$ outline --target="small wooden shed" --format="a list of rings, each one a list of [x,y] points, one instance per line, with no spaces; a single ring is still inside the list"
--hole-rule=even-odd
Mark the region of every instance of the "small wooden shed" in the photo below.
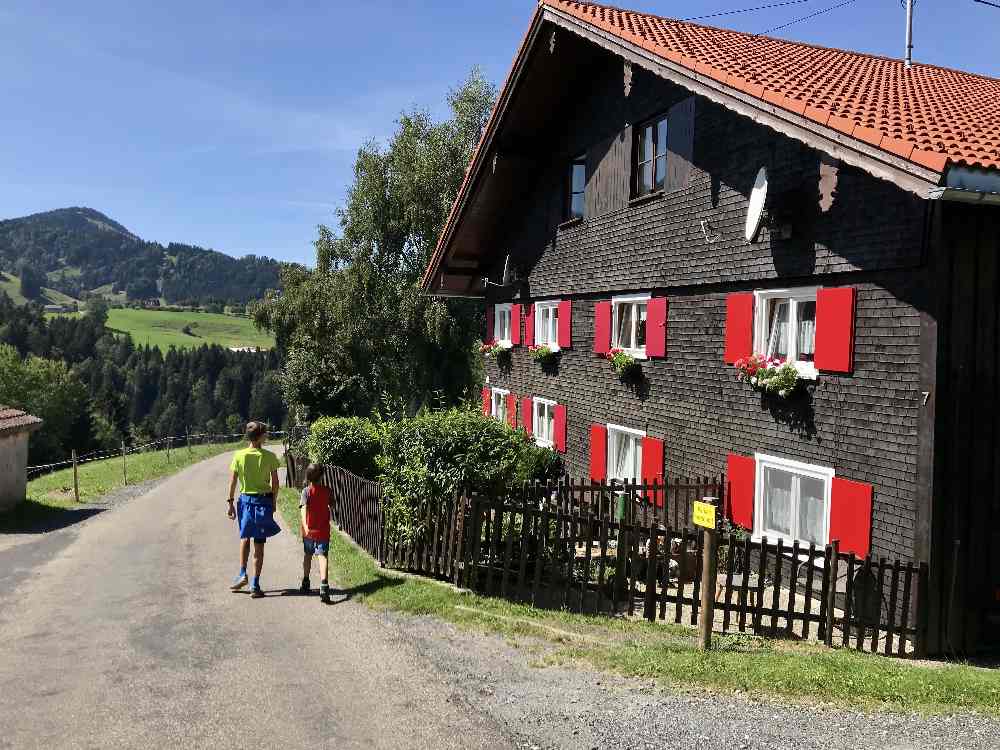
[[[26,474],[29,434],[42,426],[42,420],[15,408],[0,405],[0,512],[10,509],[25,498],[27,478]]]

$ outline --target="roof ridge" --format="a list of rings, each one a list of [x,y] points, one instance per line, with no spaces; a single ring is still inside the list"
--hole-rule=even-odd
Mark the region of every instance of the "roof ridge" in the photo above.
[[[586,0],[540,0],[540,4],[556,7],[562,4],[572,3],[646,17],[672,23],[677,23],[706,29],[734,34],[751,39],[775,41],[830,52],[838,52],[870,59],[896,63],[903,66],[903,61],[898,58],[862,51],[830,46],[804,41],[743,31],[726,27],[703,24],[672,17]],[[995,77],[982,73],[927,62],[913,61],[912,68],[921,67],[972,76],[1000,84],[1000,76]]]

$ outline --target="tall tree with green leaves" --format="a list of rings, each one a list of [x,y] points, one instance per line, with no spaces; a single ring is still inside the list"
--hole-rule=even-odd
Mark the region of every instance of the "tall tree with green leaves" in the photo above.
[[[252,311],[255,322],[274,333],[286,354],[281,383],[287,400],[300,409],[300,416],[368,414],[387,403],[400,404],[410,414],[426,404],[455,404],[469,395],[479,376],[479,361],[473,350],[479,331],[477,306],[466,301],[430,298],[419,291],[419,280],[435,246],[495,99],[495,89],[476,68],[448,97],[450,116],[439,122],[420,109],[402,113],[389,144],[367,143],[359,150],[345,206],[337,211],[340,233],[321,225],[316,243],[316,270],[287,265],[282,272],[283,294],[271,296]]]

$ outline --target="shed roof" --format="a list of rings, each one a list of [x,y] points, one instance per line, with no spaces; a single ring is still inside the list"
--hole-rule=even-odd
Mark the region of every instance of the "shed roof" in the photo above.
[[[12,407],[0,405],[0,436],[25,432],[30,432],[40,428],[42,424],[42,420],[25,412]]]

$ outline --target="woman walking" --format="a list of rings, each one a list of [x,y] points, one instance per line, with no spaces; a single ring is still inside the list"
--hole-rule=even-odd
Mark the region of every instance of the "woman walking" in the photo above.
[[[238,519],[240,538],[240,571],[230,588],[235,592],[248,584],[247,568],[251,539],[254,547],[254,574],[251,581],[251,597],[256,598],[264,597],[260,582],[264,558],[264,548],[267,538],[279,534],[280,528],[274,520],[275,502],[279,488],[278,469],[280,464],[276,455],[262,447],[267,435],[266,424],[258,422],[249,422],[246,427],[246,437],[250,446],[235,453],[231,466],[231,477],[228,496],[228,514],[231,519]],[[238,483],[242,491],[234,508],[234,497]]]

